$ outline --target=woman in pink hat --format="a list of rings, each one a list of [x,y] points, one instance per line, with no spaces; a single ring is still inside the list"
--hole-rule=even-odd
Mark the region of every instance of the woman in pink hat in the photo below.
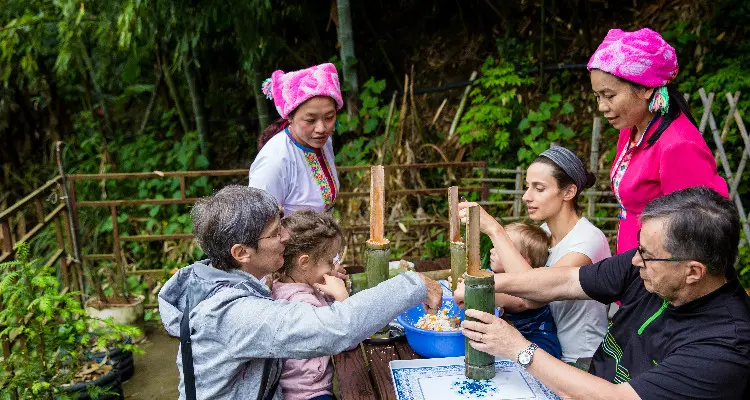
[[[617,252],[622,253],[638,247],[639,217],[646,204],[657,197],[692,186],[708,186],[726,197],[728,192],[725,180],[717,174],[717,166],[713,156],[702,136],[683,96],[670,84],[677,74],[679,69],[675,50],[655,31],[645,28],[634,32],[626,32],[619,29],[610,30],[588,63],[592,88],[597,99],[599,110],[615,128],[620,130],[616,156],[610,174],[612,189],[620,205]]]
[[[249,170],[249,186],[263,189],[271,193],[283,207],[286,216],[299,209],[311,209],[317,212],[331,211],[338,192],[339,186],[331,137],[335,128],[337,110],[342,109],[343,103],[337,70],[333,64],[326,63],[301,70],[286,73],[280,70],[275,71],[263,84],[262,91],[274,104],[281,118],[267,127],[259,138],[259,152]]]

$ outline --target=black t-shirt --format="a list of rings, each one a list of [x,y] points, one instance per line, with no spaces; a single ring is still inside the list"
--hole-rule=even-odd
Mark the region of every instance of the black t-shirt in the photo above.
[[[615,315],[602,344],[596,352],[589,372],[614,383],[628,382],[642,399],[744,399],[750,377],[750,300],[732,273],[729,282],[713,292],[676,308],[658,296],[647,291],[640,276],[638,267],[631,265],[635,249],[592,265],[581,267],[579,274],[580,283],[586,294],[593,299],[606,304],[620,299],[623,303]]]

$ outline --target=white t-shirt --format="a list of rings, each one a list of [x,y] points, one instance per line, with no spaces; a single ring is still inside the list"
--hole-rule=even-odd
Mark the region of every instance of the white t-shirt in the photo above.
[[[557,334],[562,348],[562,362],[574,362],[579,358],[591,357],[600,345],[607,330],[608,323],[606,305],[593,300],[566,300],[550,302],[549,306],[558,330]],[[576,252],[588,256],[594,264],[612,255],[606,238],[602,231],[585,218],[581,218],[571,231],[556,245],[550,249],[550,254],[546,263],[548,267],[554,264],[569,252]],[[549,233],[549,229],[545,223],[541,228]]]
[[[330,211],[333,207],[333,201],[338,194],[339,183],[335,166],[332,141],[330,137],[321,150],[317,151],[304,146],[292,138],[287,129],[274,136],[263,146],[250,167],[249,174],[249,186],[266,190],[275,197],[284,208],[284,214],[288,216],[298,209],[311,209],[317,212]],[[329,178],[333,180],[334,184],[332,188]]]

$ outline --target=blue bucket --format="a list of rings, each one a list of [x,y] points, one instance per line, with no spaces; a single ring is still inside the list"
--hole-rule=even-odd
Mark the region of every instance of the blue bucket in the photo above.
[[[424,306],[420,305],[408,310],[397,318],[398,323],[404,327],[407,340],[409,344],[416,353],[426,358],[438,358],[447,357],[464,356],[465,352],[465,340],[461,331],[440,332],[418,328],[414,326],[425,313]],[[464,319],[464,311],[453,301],[452,297],[443,297],[441,310],[446,309],[449,317],[459,317],[462,322]]]

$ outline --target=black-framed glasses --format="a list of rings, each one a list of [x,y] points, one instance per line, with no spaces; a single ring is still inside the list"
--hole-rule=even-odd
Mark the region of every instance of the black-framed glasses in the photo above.
[[[275,238],[279,240],[280,240],[282,235],[280,229],[278,234],[277,232],[277,234],[264,237],[262,237],[258,238],[259,241],[264,239],[268,239]]]
[[[643,255],[643,251],[642,247],[640,243],[640,235],[641,231],[639,228],[637,235],[637,242],[638,244],[637,251],[644,264],[644,268],[646,266],[646,262],[649,261],[656,262],[660,261],[667,262],[671,262],[690,261],[682,258],[673,257],[667,258],[645,258]]]

